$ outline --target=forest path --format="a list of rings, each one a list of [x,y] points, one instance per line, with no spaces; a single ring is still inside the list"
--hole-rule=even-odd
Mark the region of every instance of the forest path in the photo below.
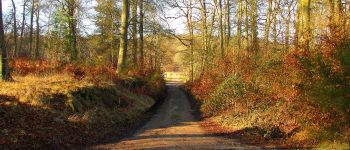
[[[240,143],[236,140],[207,134],[200,125],[198,120],[194,114],[195,110],[191,109],[191,104],[185,93],[173,82],[168,87],[168,96],[165,101],[154,116],[135,134],[131,137],[125,139],[118,143],[114,143],[105,145],[98,146],[92,149],[258,149],[257,147],[244,145]]]

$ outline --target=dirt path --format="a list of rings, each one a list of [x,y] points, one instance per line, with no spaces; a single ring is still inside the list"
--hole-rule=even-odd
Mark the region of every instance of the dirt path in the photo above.
[[[159,109],[157,113],[152,119],[133,136],[125,139],[118,143],[98,146],[92,149],[257,149],[257,147],[249,146],[239,143],[235,140],[206,134],[204,130],[200,126],[194,115],[187,97],[183,91],[179,87],[173,86],[169,86],[168,92],[169,94],[163,105]]]

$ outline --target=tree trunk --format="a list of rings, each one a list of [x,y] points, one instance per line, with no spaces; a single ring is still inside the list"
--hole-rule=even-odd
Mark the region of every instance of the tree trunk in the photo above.
[[[17,40],[17,25],[16,12],[16,8],[14,0],[11,0],[13,9],[13,28],[14,44],[14,53],[15,57],[18,57]]]
[[[264,37],[264,41],[266,46],[270,45],[269,44],[270,27],[271,23],[272,6],[272,0],[268,0],[268,6],[266,18],[265,30]]]
[[[125,70],[127,66],[126,62],[127,48],[128,45],[127,44],[128,37],[127,33],[128,27],[129,9],[129,1],[127,0],[122,0],[122,13],[121,17],[120,40],[120,44],[118,62],[117,73],[121,73]]]
[[[249,46],[250,48],[249,37],[249,23],[248,8],[248,0],[245,0],[244,12],[245,14],[245,35],[246,37],[245,36],[246,43],[245,41],[246,45],[246,49],[248,52]]]
[[[132,18],[131,22],[132,26],[132,44],[133,42],[132,47],[133,45],[132,49],[133,63],[134,66],[137,66],[137,41],[138,43],[137,38],[137,2],[138,4],[137,0],[132,0],[131,8]]]
[[[36,43],[35,54],[35,58],[39,58],[40,57],[40,53],[39,48],[40,50],[40,44],[39,46],[40,42],[39,43],[40,39],[40,26],[39,22],[40,8],[40,0],[37,0],[37,4],[36,8],[37,6],[36,12],[37,10],[36,15]]]
[[[25,16],[26,4],[27,0],[23,0],[23,8],[22,21],[21,32],[20,39],[19,52],[19,56],[21,57],[25,56],[23,54],[23,38],[24,34],[25,20]]]
[[[35,54],[33,52],[33,28],[34,16],[35,0],[32,0],[31,12],[30,19],[30,44],[29,42],[30,46],[29,50],[32,57],[34,56],[35,58]]]
[[[70,59],[72,62],[76,61],[78,57],[77,42],[77,20],[75,15],[77,7],[77,3],[76,0],[68,0],[68,18],[69,16],[68,23],[69,28],[68,35],[68,48],[70,52]]]
[[[341,0],[328,0],[329,9],[330,17],[329,25],[332,39],[333,38],[342,38],[340,37],[344,34],[342,33],[343,31],[343,10]]]
[[[273,49],[276,49],[277,47],[278,42],[277,39],[277,35],[278,37],[277,32],[277,15],[279,7],[279,5],[277,1],[278,0],[274,0],[274,4],[273,15],[272,14],[273,20]]]
[[[141,68],[143,68],[144,64],[144,38],[143,34],[144,30],[143,23],[144,25],[144,10],[143,6],[144,4],[144,0],[140,0],[139,3],[140,18],[138,19],[140,19],[139,24],[139,34],[140,38],[139,45],[140,58]]]
[[[193,84],[194,80],[194,32],[192,19],[193,15],[192,4],[192,0],[189,0],[187,4],[186,5],[187,9],[186,16],[187,25],[189,33],[190,38],[190,42],[189,47],[190,45],[191,68],[191,81]]]
[[[251,30],[252,38],[251,36],[252,40],[252,49],[255,53],[256,55],[256,51],[257,52],[259,48],[258,35],[258,19],[257,21],[258,17],[258,6],[256,0],[250,0],[251,6]]]
[[[222,0],[214,0],[214,4],[216,8],[216,9],[218,12],[218,30],[219,34],[220,46],[221,57],[224,58],[225,53],[224,50],[224,38],[223,21],[223,13]]]
[[[301,34],[300,40],[301,42],[301,46],[304,53],[308,53],[310,48],[310,38],[312,35],[311,36],[310,19],[310,10],[311,0],[299,0],[298,3],[300,4],[298,10],[299,12],[300,10],[300,18],[299,23],[302,23],[300,24],[299,24],[301,31],[300,30]]]
[[[6,81],[10,81],[11,79],[8,63],[8,59],[7,54],[5,42],[4,31],[3,21],[2,0],[0,0],[0,38],[1,56],[1,69],[0,67],[1,76],[2,80]]]
[[[292,1],[287,1],[289,2],[288,5],[287,11],[288,15],[286,21],[286,28],[285,26],[286,30],[285,43],[285,50],[288,51],[289,51],[289,46],[290,48],[289,44],[290,36],[290,25],[292,9],[293,3]]]
[[[238,11],[237,26],[237,40],[238,50],[237,55],[241,49],[241,45],[242,29],[242,25],[243,11],[243,7],[242,0],[238,0]]]
[[[225,55],[224,46],[224,37],[223,22],[223,13],[222,0],[220,0],[218,1],[219,5],[218,4],[219,8],[218,10],[219,10],[218,16],[219,14],[218,20],[219,18],[219,24],[220,40],[220,46],[221,56],[223,59]]]
[[[226,42],[226,47],[228,47],[230,42],[231,36],[231,5],[230,0],[227,0],[226,6],[227,16],[226,15],[227,22],[226,20],[227,26],[227,33],[226,40],[227,44]]]
[[[203,51],[202,60],[202,75],[205,71],[205,68],[207,59],[205,58],[207,58],[208,48],[208,36],[207,19],[207,15],[206,0],[202,0],[200,1],[201,7],[201,11],[202,27],[202,47]]]

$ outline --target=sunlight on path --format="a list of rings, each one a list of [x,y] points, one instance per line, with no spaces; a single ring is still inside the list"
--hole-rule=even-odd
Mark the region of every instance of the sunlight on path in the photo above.
[[[257,149],[257,147],[249,146],[238,143],[236,140],[223,137],[219,137],[214,135],[208,135],[200,126],[197,120],[193,114],[194,110],[193,111],[186,95],[179,87],[173,86],[169,86],[168,91],[169,95],[154,117],[132,137],[125,139],[118,143],[115,143],[99,146],[93,149]],[[171,78],[178,78],[178,75],[175,75]],[[177,82],[178,80],[171,82]]]
[[[164,77],[167,83],[167,85],[175,85],[182,84],[186,83],[189,79],[188,75],[186,73],[182,72],[164,72]]]

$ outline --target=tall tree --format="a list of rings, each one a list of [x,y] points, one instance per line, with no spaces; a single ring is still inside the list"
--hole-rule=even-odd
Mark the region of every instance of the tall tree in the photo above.
[[[272,6],[272,0],[268,0],[268,5],[266,13],[267,13],[266,16],[265,30],[264,37],[265,38],[264,41],[266,46],[270,45],[269,44],[269,40],[270,30],[271,22]]]
[[[238,53],[241,49],[241,42],[242,32],[242,28],[243,12],[243,5],[242,1],[244,0],[238,0],[238,8],[237,23],[237,37]]]
[[[249,33],[249,22],[248,7],[248,0],[244,0],[245,4],[244,2],[244,12],[245,18],[244,23],[245,27],[244,25],[245,29],[245,41],[246,45],[245,49],[248,50],[250,46]]]
[[[1,57],[1,66],[0,70],[2,78],[2,80],[7,81],[11,80],[10,71],[9,72],[8,61],[7,52],[5,42],[4,28],[3,23],[3,17],[2,4],[2,0],[0,0],[0,39]]]
[[[144,5],[144,0],[139,0],[139,9],[140,13],[139,22],[139,39],[140,37],[139,46],[140,58],[141,68],[143,68],[144,64],[144,34],[143,36],[144,28],[144,7],[143,9]]]
[[[251,21],[251,34],[252,38],[251,36],[252,42],[252,51],[253,49],[256,53],[257,52],[259,48],[258,37],[258,5],[256,0],[250,0],[251,6],[251,15],[250,13]]]
[[[19,50],[19,54],[22,58],[23,54],[22,54],[23,52],[23,42],[24,44],[23,39],[25,26],[25,22],[26,12],[25,14],[26,10],[26,6],[27,0],[23,0],[23,5],[22,20],[22,24],[21,28],[20,41]]]
[[[206,0],[200,0],[201,10],[201,18],[202,22],[201,23],[202,41],[202,48],[203,52],[202,59],[202,73],[204,73],[205,69],[205,67],[207,60],[206,61],[207,55],[206,57],[208,50],[208,35],[207,18],[207,4]]]
[[[66,0],[67,13],[68,25],[67,45],[68,50],[70,53],[70,57],[71,61],[76,61],[78,57],[77,40],[77,18],[76,14],[77,12],[78,4],[77,0]]]
[[[288,0],[286,1],[287,5],[287,18],[284,20],[286,20],[285,27],[286,32],[285,39],[285,48],[288,52],[290,46],[290,42],[289,44],[290,38],[290,25],[292,14],[292,12],[293,0]]]
[[[117,0],[97,0],[97,5],[95,9],[97,11],[96,22],[96,26],[98,27],[100,36],[99,37],[101,45],[108,50],[110,61],[115,67],[117,64],[117,55],[118,51],[116,51],[117,36],[119,33],[120,14],[120,10],[117,6]]]
[[[40,14],[40,0],[37,0],[36,7],[36,43],[35,54],[35,58],[39,58],[40,56],[40,44],[39,46],[40,42],[40,25],[39,20],[40,16],[39,18]]]
[[[226,47],[228,47],[230,42],[231,36],[231,5],[230,0],[226,0],[226,18],[225,16],[226,20],[227,31],[226,38]]]
[[[129,22],[128,24],[129,12],[129,1],[127,0],[122,0],[122,13],[121,17],[120,38],[120,44],[118,62],[117,73],[121,73],[126,69],[127,65],[126,57],[127,55],[127,48],[128,44],[127,43],[128,37],[127,33]]]
[[[195,42],[194,38],[194,34],[193,17],[193,2],[192,0],[188,0],[186,4],[185,3],[186,10],[185,15],[186,13],[187,27],[189,32],[190,40],[190,45],[191,69],[191,81],[193,84],[194,80],[194,46]]]
[[[310,22],[310,18],[311,0],[299,0],[298,3],[298,8],[299,14],[298,23],[300,35],[300,41],[302,49],[306,54],[309,50],[310,46],[310,39],[312,35],[311,33]]]
[[[214,0],[215,6],[216,4],[215,8],[216,6],[218,13],[218,25],[219,33],[220,43],[220,47],[221,57],[223,58],[225,54],[224,47],[224,37],[223,20],[223,11],[222,0]]]
[[[138,43],[137,34],[137,12],[138,0],[132,0],[131,5],[131,11],[132,15],[131,19],[132,31],[132,56],[133,56],[132,60],[134,65],[137,65],[137,41]]]
[[[30,17],[30,34],[29,32],[30,40],[29,38],[30,42],[29,44],[30,44],[29,50],[32,56],[36,56],[35,55],[33,52],[33,28],[34,16],[35,4],[35,0],[32,0],[32,1],[31,5],[32,4],[31,8]]]
[[[340,0],[328,0],[329,9],[330,17],[329,15],[330,21],[330,26],[329,24],[331,35],[331,37],[336,38],[340,38],[341,35],[343,35],[343,22],[344,24],[343,17],[343,12],[342,1]]]
[[[278,35],[277,30],[277,25],[278,21],[277,23],[278,18],[277,17],[280,5],[279,7],[279,0],[274,0],[274,6],[272,15],[273,21],[272,25],[273,23],[273,48],[276,49],[277,47],[278,42],[277,40],[278,36],[277,38]]]
[[[13,9],[12,16],[13,14],[13,34],[14,38],[13,36],[14,40],[14,53],[17,58],[18,56],[17,41],[17,26],[16,11],[16,6],[14,0],[11,0]]]

